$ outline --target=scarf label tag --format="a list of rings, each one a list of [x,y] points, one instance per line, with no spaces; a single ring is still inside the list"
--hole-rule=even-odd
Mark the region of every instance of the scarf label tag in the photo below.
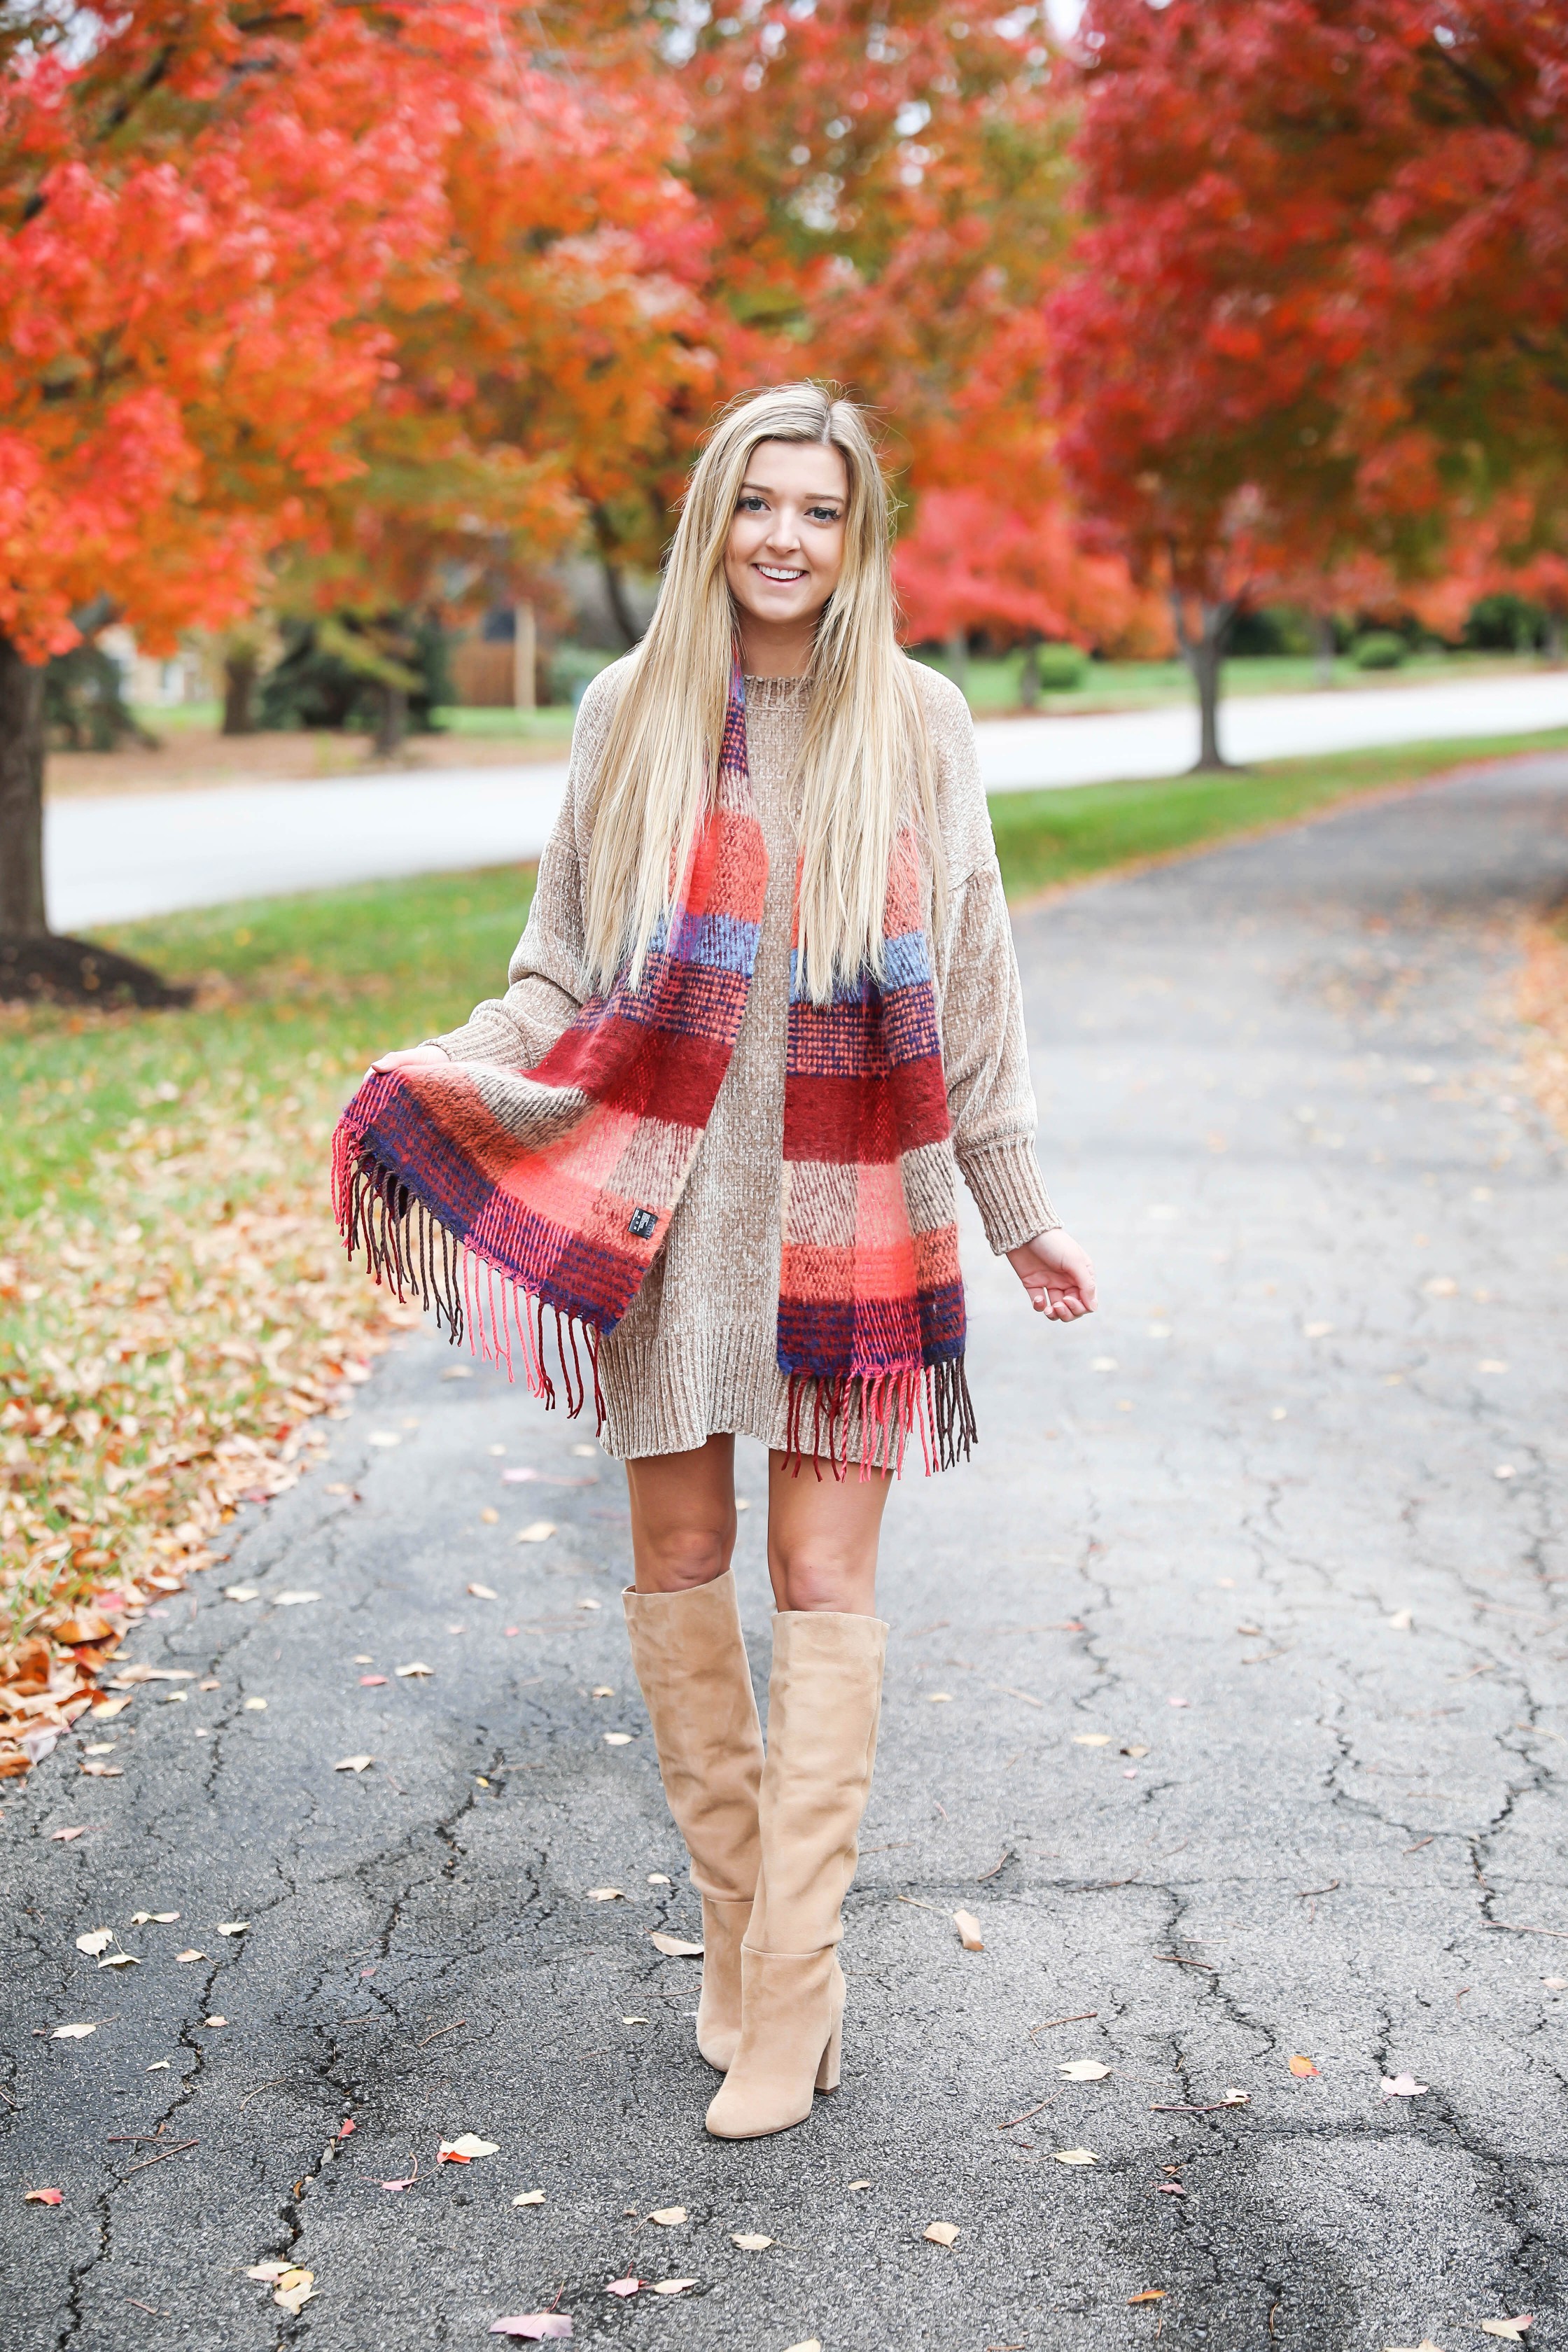
[[[628,1232],[638,1239],[650,1237],[656,1232],[658,1221],[657,1213],[651,1209],[640,1207],[633,1211],[628,1222]]]

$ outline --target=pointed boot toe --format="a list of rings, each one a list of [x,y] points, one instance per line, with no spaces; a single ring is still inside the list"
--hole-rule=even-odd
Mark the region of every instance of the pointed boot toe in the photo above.
[[[707,2129],[714,2137],[731,2140],[768,2136],[792,2128],[810,2117],[815,2091],[833,2091],[838,2085],[845,1982],[833,1948],[805,1955],[759,1953],[742,1948],[742,2027],[740,2042],[723,2084],[707,2110]]]

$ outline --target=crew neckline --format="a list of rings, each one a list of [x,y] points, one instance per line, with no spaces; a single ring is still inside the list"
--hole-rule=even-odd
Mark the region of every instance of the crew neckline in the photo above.
[[[793,676],[755,676],[746,673],[744,682],[748,698],[759,696],[765,699],[775,697],[781,698],[809,686],[809,677],[804,674]]]

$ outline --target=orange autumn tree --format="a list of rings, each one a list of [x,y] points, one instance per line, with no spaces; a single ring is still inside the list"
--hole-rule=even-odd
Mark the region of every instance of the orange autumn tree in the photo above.
[[[438,283],[447,206],[435,161],[450,126],[444,99],[403,34],[416,17],[422,36],[478,52],[488,12],[464,5],[353,6],[303,0],[257,16],[226,0],[141,0],[130,9],[103,5],[9,7],[0,35],[0,938],[15,986],[69,961],[32,952],[47,930],[40,845],[42,661],[78,639],[76,614],[95,602],[124,615],[155,651],[192,622],[219,623],[250,605],[264,553],[308,520],[310,500],[353,468],[345,431],[374,397],[388,358],[386,331],[370,315],[384,293],[418,302]]]
[[[597,543],[614,563],[626,506],[639,509],[644,480],[655,483],[661,537],[692,430],[712,405],[714,377],[701,286],[710,239],[691,195],[668,167],[679,138],[679,107],[668,81],[648,83],[642,43],[574,11],[494,11],[487,58],[430,63],[444,89],[449,123],[439,163],[448,226],[442,286],[418,303],[394,283],[380,313],[393,362],[351,436],[360,469],[319,503],[319,528],[289,563],[290,588],[312,604],[373,612],[431,601],[506,602],[528,591],[541,565],[570,542]],[[631,536],[653,539],[650,516],[636,511]]]

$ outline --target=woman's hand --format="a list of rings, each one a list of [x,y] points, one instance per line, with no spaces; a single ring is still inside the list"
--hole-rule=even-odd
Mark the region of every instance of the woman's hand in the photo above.
[[[372,1072],[387,1073],[401,1069],[447,1062],[449,1057],[441,1047],[427,1043],[411,1048],[395,1050],[380,1056],[371,1064]]]
[[[1088,1255],[1063,1228],[1043,1233],[1006,1254],[1036,1311],[1054,1319],[1069,1321],[1094,1311],[1096,1301],[1095,1276]]]

